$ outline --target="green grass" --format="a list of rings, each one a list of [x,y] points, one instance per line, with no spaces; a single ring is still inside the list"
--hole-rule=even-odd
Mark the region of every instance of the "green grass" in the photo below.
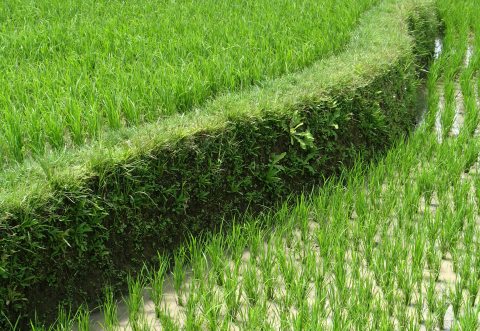
[[[433,4],[429,1],[402,1],[390,0],[366,13],[344,52],[318,61],[311,67],[241,91],[228,93],[208,102],[198,111],[167,116],[160,122],[105,131],[105,136],[78,149],[51,151],[35,160],[27,159],[23,165],[13,166],[0,174],[1,245],[5,252],[0,262],[2,310],[13,321],[21,314],[20,324],[29,323],[25,315],[50,324],[60,301],[66,309],[70,301],[75,312],[84,299],[90,303],[102,296],[100,285],[126,286],[126,275],[132,271],[131,281],[136,281],[138,268],[145,263],[149,266],[157,257],[157,249],[170,251],[184,240],[184,233],[211,230],[220,225],[222,217],[233,209],[261,204],[272,205],[277,199],[299,189],[301,183],[320,183],[325,175],[351,164],[359,151],[365,151],[369,158],[378,150],[382,150],[407,129],[414,118],[413,110],[417,87],[416,71],[422,62],[415,54],[425,57],[429,52],[428,46],[435,24],[428,10]],[[234,269],[242,267],[242,249],[248,245],[257,246],[256,258],[268,262],[271,255],[262,254],[258,238],[251,240],[241,236],[223,243],[212,251],[227,250],[223,258],[216,259],[212,277],[217,285],[227,288],[226,309],[233,315],[255,317],[254,312],[242,311],[239,274],[224,274],[225,261],[231,257]],[[185,286],[183,265],[189,265],[180,253],[169,260],[176,261],[175,277],[168,279],[176,288],[188,322],[194,325],[199,314],[191,307],[221,301],[222,293],[214,293],[207,299],[197,295],[190,297],[190,286]],[[264,267],[256,272],[264,279],[268,299],[272,300],[276,292],[275,268]],[[124,297],[132,308],[130,325],[143,325],[142,302]],[[157,275],[145,274],[138,284],[157,278],[157,288],[150,291],[157,301],[164,294],[159,287],[163,274],[160,270]],[[251,276],[246,288],[252,297],[249,301],[264,305],[265,299],[258,295],[258,284]],[[212,325],[222,318],[216,303],[202,309]],[[110,301],[104,310],[113,326],[117,325],[113,298],[107,294]],[[290,257],[274,253],[282,261],[285,277],[293,278],[289,271]],[[161,323],[172,323],[161,306],[155,313]],[[305,286],[289,282],[291,290],[304,296]],[[290,295],[281,299],[287,304],[299,305],[299,301]],[[308,228],[303,222],[300,231],[302,240],[308,237]],[[198,256],[195,245],[185,246],[185,252]],[[289,246],[295,245],[295,237],[285,232]],[[132,284],[129,291],[137,294],[138,285]],[[231,244],[239,240],[245,241],[242,247]],[[53,289],[52,295],[43,295],[43,290]],[[194,273],[203,274],[202,263]],[[291,318],[282,312],[285,323]],[[256,230],[252,229],[250,237],[256,237]],[[199,282],[197,291],[205,291]],[[2,314],[2,327],[6,320]]]
[[[0,121],[0,165],[22,160],[26,156],[40,156],[50,149],[62,149],[88,143],[97,138],[105,128],[117,129],[124,126],[134,127],[144,122],[162,121],[167,115],[189,111],[221,93],[238,89],[305,68],[321,58],[340,51],[348,41],[361,14],[379,0],[310,1],[263,0],[259,1],[235,0],[221,2],[210,0],[154,1],[150,0],[132,1],[3,1],[0,5],[0,39],[3,47],[0,56]]]
[[[464,63],[466,44],[474,43],[474,60],[480,53],[473,37],[479,31],[475,25],[464,27],[465,22],[480,14],[473,1],[456,8],[454,0],[443,0],[438,3],[440,14],[447,28],[445,37],[454,36],[450,41],[446,40],[442,54],[432,65],[427,80],[430,105],[424,121],[407,141],[401,141],[376,163],[364,164],[360,162],[340,176],[329,180],[311,195],[288,202],[257,217],[246,217],[242,225],[234,225],[230,232],[202,240],[193,238],[175,254],[177,275],[192,274],[189,280],[174,277],[175,287],[188,291],[164,293],[164,298],[175,296],[185,309],[173,316],[168,313],[166,301],[155,299],[155,312],[159,311],[161,316],[150,316],[144,311],[139,313],[149,324],[137,329],[154,330],[153,321],[157,318],[162,329],[171,330],[183,327],[187,330],[257,330],[445,330],[479,330],[480,248],[480,178],[478,121],[480,94],[475,89],[479,67],[476,60]],[[151,271],[159,280],[166,276],[165,260],[162,256],[160,271]],[[465,118],[458,132],[452,131],[452,123],[459,115]],[[465,110],[465,115],[460,115],[453,105],[458,102]],[[150,275],[151,289],[159,287]],[[436,129],[437,116],[443,128]],[[452,99],[451,93],[460,95],[459,99]],[[138,283],[129,278],[130,285]]]

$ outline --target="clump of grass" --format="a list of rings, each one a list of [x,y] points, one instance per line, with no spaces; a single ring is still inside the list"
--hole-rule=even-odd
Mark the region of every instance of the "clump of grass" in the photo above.
[[[159,262],[158,268],[152,268],[148,276],[148,279],[150,283],[150,287],[148,290],[149,295],[153,302],[155,306],[155,313],[157,318],[161,318],[161,306],[164,294],[164,284],[166,277],[166,272],[169,265],[169,258],[164,255],[158,254]]]
[[[110,331],[114,331],[118,330],[119,326],[119,322],[117,314],[118,306],[117,302],[115,299],[113,289],[112,287],[106,287],[104,295],[104,302],[102,306],[100,306],[100,311],[104,319],[104,324],[100,323],[101,327],[105,330]]]
[[[174,265],[172,275],[173,286],[175,290],[176,294],[177,304],[184,307],[183,298],[184,289],[185,275],[186,275],[184,266],[185,260],[185,251],[183,247],[175,252],[174,257]]]

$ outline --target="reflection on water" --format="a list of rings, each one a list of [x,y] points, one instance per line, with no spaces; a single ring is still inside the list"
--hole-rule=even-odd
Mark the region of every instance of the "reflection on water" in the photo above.
[[[465,65],[468,66],[473,55],[473,49],[471,45],[469,43],[467,50],[465,62]]]
[[[434,59],[438,59],[442,51],[443,47],[443,42],[440,38],[436,38],[435,41],[435,48]]]

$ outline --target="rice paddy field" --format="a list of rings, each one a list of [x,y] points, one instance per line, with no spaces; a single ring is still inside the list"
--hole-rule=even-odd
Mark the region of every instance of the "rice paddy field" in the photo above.
[[[301,69],[326,56],[340,51],[348,41],[361,13],[376,4],[378,0],[350,0],[334,1],[238,0],[221,2],[210,0],[154,1],[150,0],[130,1],[117,0],[111,1],[57,1],[7,0],[0,3],[0,123],[0,164],[4,166],[18,162],[29,156],[39,157],[49,150],[60,150],[85,144],[99,137],[104,130],[136,126],[142,123],[161,121],[165,116],[189,111],[223,92],[236,90]]]
[[[324,186],[256,216],[243,219],[226,232],[210,236],[192,238],[171,256],[159,256],[159,266],[144,269],[139,277],[128,277],[128,292],[118,301],[109,288],[105,288],[105,301],[94,311],[85,307],[73,315],[64,309],[60,310],[56,330],[262,330],[480,330],[479,312],[480,266],[480,192],[479,137],[480,45],[478,41],[480,7],[473,1],[439,0],[437,4],[445,30],[436,43],[437,49],[426,79],[428,105],[424,116],[412,135],[405,141],[401,141],[381,159],[370,164],[358,162],[354,168],[326,181]],[[32,320],[32,330],[47,330]]]
[[[324,185],[254,216],[246,215],[218,233],[191,238],[171,255],[158,255],[158,265],[144,268],[137,277],[127,276],[128,291],[119,298],[110,287],[104,288],[104,297],[96,307],[84,305],[77,313],[60,308],[56,323],[49,327],[33,319],[29,325],[34,331],[68,330],[332,330],[480,330],[480,162],[480,73],[480,7],[476,1],[436,0],[442,30],[436,41],[436,51],[424,80],[428,103],[419,124],[407,139],[401,141],[371,164],[359,160],[352,168],[326,180]],[[221,84],[201,97],[194,93],[170,108],[161,103],[154,116],[139,105],[135,124],[129,122],[126,108],[111,108],[119,111],[119,125],[134,125],[178,110],[182,111],[220,91],[258,82],[261,77],[278,75],[291,69],[286,66],[275,70],[266,68],[259,76],[243,76],[230,85],[220,78]],[[309,3],[308,18],[321,6],[349,10],[342,2]],[[297,63],[299,68],[309,61],[285,57],[277,63]],[[40,10],[34,15],[67,15],[68,11],[54,13]],[[122,77],[132,78],[123,67],[115,81]],[[293,1],[274,10],[292,10]],[[182,3],[193,15],[199,7]],[[371,2],[357,2],[358,8],[367,8]],[[102,126],[109,125],[106,106]],[[40,146],[50,145],[46,132]],[[65,121],[68,131],[67,140],[75,140]],[[338,51],[323,49],[315,55]],[[338,16],[340,22],[355,15]],[[54,84],[60,93],[71,93]],[[178,6],[180,2],[168,2],[166,6]],[[121,57],[113,57],[109,60],[116,63]],[[91,137],[83,130],[83,140]],[[28,145],[21,153],[31,153]],[[100,4],[90,5],[102,11]],[[135,79],[144,80],[139,72]],[[15,322],[11,321],[12,330],[16,329]],[[30,138],[21,138],[26,145]],[[40,57],[40,52],[30,58]]]

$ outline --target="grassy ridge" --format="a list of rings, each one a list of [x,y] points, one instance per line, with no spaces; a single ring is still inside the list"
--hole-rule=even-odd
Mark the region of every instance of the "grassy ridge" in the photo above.
[[[417,66],[429,52],[435,27],[431,11],[423,6],[426,2],[387,1],[366,15],[345,52],[321,61],[303,72],[286,76],[257,88],[224,96],[208,104],[196,114],[173,115],[156,125],[145,125],[140,130],[120,129],[90,147],[46,155],[41,164],[31,162],[2,173],[1,215],[3,259],[0,264],[1,282],[0,292],[2,309],[13,320],[19,315],[34,318],[35,310],[41,319],[51,317],[59,302],[75,307],[83,301],[98,298],[103,284],[122,285],[125,274],[155,259],[158,250],[169,250],[182,241],[186,234],[217,227],[225,215],[261,204],[267,205],[303,186],[322,182],[324,177],[352,164],[359,151],[368,158],[385,149],[413,125],[417,86]]]
[[[4,48],[0,55],[0,121],[0,165],[22,160],[26,156],[43,155],[47,149],[61,149],[87,143],[99,136],[104,128],[118,129],[123,126],[135,126],[144,122],[155,122],[172,113],[187,111],[222,92],[234,90],[301,69],[329,54],[336,53],[346,44],[361,14],[378,0],[311,1],[264,0],[260,1],[239,0],[219,2],[210,0],[194,1],[75,1],[23,1],[3,1],[0,5],[0,39]]]

